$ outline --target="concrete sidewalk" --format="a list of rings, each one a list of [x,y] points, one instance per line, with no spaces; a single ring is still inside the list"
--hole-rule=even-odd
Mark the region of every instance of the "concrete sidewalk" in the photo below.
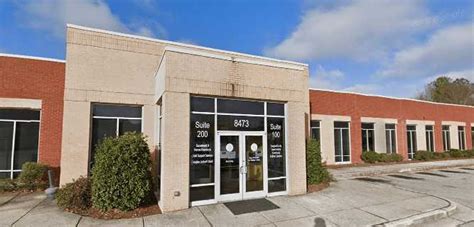
[[[419,214],[449,206],[449,202],[443,199],[418,193],[408,191],[394,187],[388,184],[381,184],[366,182],[358,180],[344,180],[333,184],[326,190],[301,196],[284,196],[268,198],[281,208],[278,209],[241,215],[234,215],[222,204],[195,207],[185,210],[166,214],[149,216],[142,218],[119,220],[98,220],[61,211],[53,202],[48,200],[41,194],[32,194],[16,197],[0,207],[0,226],[135,226],[292,226],[313,226],[317,223],[323,222],[328,226],[363,226],[377,224]]]
[[[329,169],[330,172],[336,180],[349,179],[364,176],[370,176],[386,174],[395,173],[408,172],[421,171],[433,169],[439,169],[455,167],[466,166],[470,166],[474,165],[474,159],[461,159],[457,160],[445,160],[441,161],[421,162],[407,163],[397,164],[377,165],[367,166],[345,167],[338,168],[334,169]]]

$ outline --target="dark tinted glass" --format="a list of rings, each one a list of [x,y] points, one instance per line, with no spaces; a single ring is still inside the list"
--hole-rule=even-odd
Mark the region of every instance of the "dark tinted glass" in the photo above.
[[[374,124],[372,123],[362,123],[362,128],[365,129],[374,129]]]
[[[214,183],[214,136],[214,115],[191,114],[190,137],[190,183],[193,184]]]
[[[407,126],[407,130],[416,130],[416,126]]]
[[[203,187],[191,187],[190,190],[190,200],[192,201],[196,201],[205,200],[214,199],[214,186],[205,186]]]
[[[15,143],[14,164],[14,169],[21,169],[22,165],[26,162],[37,162],[38,150],[39,128],[39,122],[17,122],[16,129]]]
[[[119,122],[119,135],[122,135],[126,133],[127,132],[141,132],[141,120],[136,120],[120,119]]]
[[[96,116],[117,117],[118,117],[141,118],[142,112],[142,108],[138,106],[115,105],[103,104],[94,104],[93,107],[93,115]]]
[[[442,128],[442,130],[449,130],[450,127],[446,125],[443,125]]]
[[[314,120],[312,120],[311,123],[311,127],[320,127],[320,121]]]
[[[320,129],[318,128],[312,128],[311,131],[311,137],[316,140],[319,141],[320,141]]]
[[[427,130],[433,130],[433,126],[429,125],[428,125],[424,128]]]
[[[191,97],[191,111],[202,112],[214,112],[214,100],[213,98],[195,97]]]
[[[250,114],[263,115],[264,113],[264,103],[262,102],[248,101],[234,100],[222,99],[218,99],[217,102],[217,112],[222,113],[231,113],[246,114]]]
[[[460,131],[464,131],[464,126],[458,126],[458,130]]]
[[[349,127],[349,123],[347,122],[334,122],[334,127],[337,128],[347,128]]]
[[[0,119],[20,120],[39,120],[40,118],[40,111],[35,110],[19,109],[0,109]]]
[[[6,173],[8,172],[0,172],[0,179],[5,178],[10,178],[10,172]]]
[[[218,130],[241,131],[263,131],[264,129],[264,117],[253,117],[239,116],[235,116],[219,115],[218,118]]]
[[[13,122],[0,122],[0,170],[10,170],[11,168],[11,158],[12,151],[13,129]],[[10,177],[10,175],[8,172],[8,177]]]
[[[284,123],[284,119],[280,118],[267,118],[267,132],[268,130],[267,139],[267,149],[268,155],[267,153],[268,159],[267,158],[268,166],[268,177],[270,178],[277,177],[286,176],[285,161],[285,145],[284,141],[285,135]]]
[[[385,127],[387,129],[395,129],[395,124],[386,124]]]
[[[221,162],[220,171],[221,174],[220,179],[220,194],[229,194],[238,193],[240,189],[240,173],[239,152],[240,154],[239,137],[237,136],[220,136],[220,164]]]
[[[279,179],[277,180],[269,180],[268,183],[268,191],[271,192],[276,192],[285,191],[286,189],[286,179]]]
[[[116,133],[117,121],[116,119],[93,119],[93,125],[92,134],[91,147],[90,166],[91,168],[94,158],[96,145],[97,146],[105,137],[116,136],[117,132]]]
[[[271,115],[284,116],[284,110],[285,112],[284,104],[271,103],[267,103],[267,115]]]
[[[350,147],[349,134],[349,130],[347,129],[342,129],[343,148],[343,161],[346,162],[350,161]]]

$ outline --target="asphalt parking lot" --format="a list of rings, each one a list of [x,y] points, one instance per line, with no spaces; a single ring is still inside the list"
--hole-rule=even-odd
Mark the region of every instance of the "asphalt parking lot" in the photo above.
[[[402,188],[450,200],[457,204],[457,212],[448,218],[439,221],[423,224],[423,226],[474,226],[474,166],[469,167],[463,167],[440,170],[434,170],[404,173],[391,174],[372,177],[362,177],[358,179],[375,184],[388,184],[398,188]]]

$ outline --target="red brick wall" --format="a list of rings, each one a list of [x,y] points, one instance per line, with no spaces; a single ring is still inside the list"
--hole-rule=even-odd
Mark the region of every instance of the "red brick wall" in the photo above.
[[[407,159],[406,130],[405,120],[422,120],[435,121],[435,148],[437,152],[441,152],[443,148],[442,142],[441,121],[457,121],[466,123],[466,143],[468,150],[473,148],[471,137],[471,123],[474,123],[474,108],[470,107],[456,106],[421,102],[415,101],[364,95],[317,90],[310,90],[310,110],[311,114],[338,115],[351,116],[351,156],[353,163],[357,163],[361,162],[360,155],[362,151],[361,139],[361,117],[388,118],[398,119],[397,133],[398,145],[398,151]]]
[[[52,167],[56,170],[55,176],[59,177],[59,172],[61,153],[62,123],[63,115],[64,86],[65,82],[65,63],[49,61],[38,60],[0,56],[0,98],[7,98],[41,99],[42,103],[40,129],[39,154],[39,162],[46,164]]]

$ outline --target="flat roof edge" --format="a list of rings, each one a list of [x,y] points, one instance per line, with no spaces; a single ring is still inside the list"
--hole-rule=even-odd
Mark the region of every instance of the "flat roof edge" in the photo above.
[[[283,60],[272,58],[255,55],[242,53],[238,52],[223,50],[195,45],[182,43],[171,41],[152,38],[136,35],[129,34],[101,29],[88,27],[72,24],[67,24],[67,28],[74,28],[88,31],[92,31],[97,32],[124,37],[138,39],[155,42],[159,42],[167,44],[175,45],[183,47],[194,48],[204,50],[211,51],[228,54],[244,56],[245,57],[254,58],[268,61],[272,61],[281,63],[290,64],[301,66],[308,67],[308,64],[298,62]]]
[[[29,59],[34,60],[49,61],[53,62],[66,63],[66,61],[65,60],[50,58],[40,57],[24,55],[10,54],[4,53],[0,53],[0,57],[9,57],[16,58]]]
[[[385,98],[389,99],[407,101],[411,101],[423,103],[439,105],[454,106],[459,107],[474,108],[474,106],[464,105],[458,104],[442,103],[429,101],[413,99],[409,98],[402,98],[387,96],[370,94],[366,94],[357,92],[345,91],[340,91],[328,89],[316,88],[309,88],[309,90],[320,91],[331,92],[336,93],[347,94],[351,94],[365,96],[372,97]]]

